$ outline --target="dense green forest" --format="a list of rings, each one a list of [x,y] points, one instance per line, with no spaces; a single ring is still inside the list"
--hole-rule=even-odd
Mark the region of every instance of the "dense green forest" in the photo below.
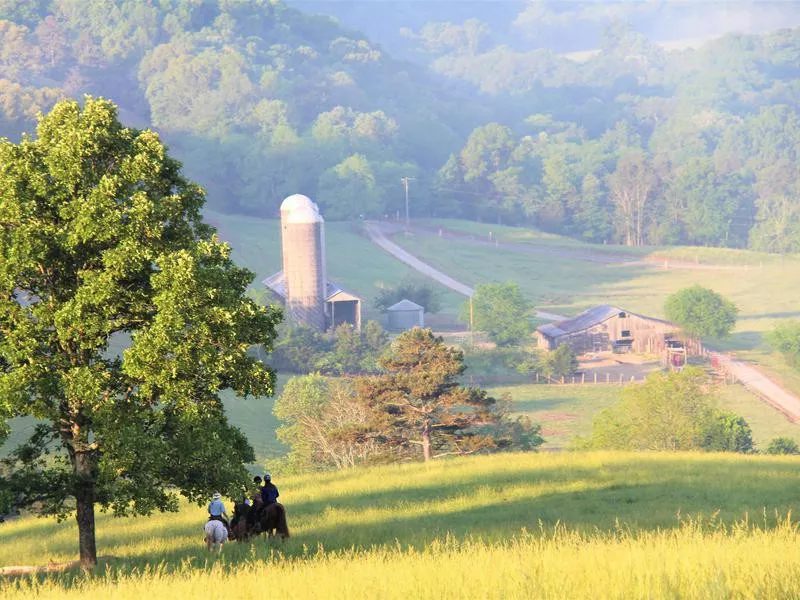
[[[33,127],[35,116],[63,96],[102,95],[120,104],[122,121],[138,127],[154,126],[184,163],[188,175],[206,186],[212,209],[271,217],[284,196],[298,191],[316,198],[328,220],[395,215],[405,205],[400,177],[411,177],[412,216],[449,216],[527,225],[592,241],[630,244],[685,244],[750,247],[771,252],[800,252],[800,116],[800,29],[782,29],[753,35],[729,34],[692,49],[667,50],[656,42],[679,30],[686,35],[720,33],[696,25],[712,16],[686,2],[621,3],[483,2],[398,3],[394,13],[381,11],[385,2],[324,3],[298,0],[291,7],[277,0],[0,0],[0,133],[14,139]],[[756,10],[761,28],[798,23],[798,4],[777,2]],[[579,62],[560,53],[596,48]],[[327,11],[338,19],[303,10]],[[345,25],[363,27],[371,37]]]

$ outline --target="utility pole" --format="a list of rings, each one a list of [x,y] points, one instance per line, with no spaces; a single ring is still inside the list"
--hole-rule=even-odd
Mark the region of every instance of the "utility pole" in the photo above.
[[[409,224],[409,182],[415,180],[415,178],[407,177],[407,176],[400,179],[404,186],[405,192],[405,228],[408,232]]]
[[[469,315],[470,337],[470,346],[474,349],[474,318],[473,301],[473,297],[471,294],[469,297]]]

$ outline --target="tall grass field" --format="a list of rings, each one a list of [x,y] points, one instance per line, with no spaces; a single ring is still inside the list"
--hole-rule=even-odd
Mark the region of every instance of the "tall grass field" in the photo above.
[[[800,555],[797,551],[797,528],[791,515],[800,507],[800,462],[797,458],[696,454],[563,453],[495,455],[300,476],[278,481],[293,537],[285,543],[258,540],[244,544],[228,543],[220,556],[207,554],[201,542],[204,508],[185,504],[179,513],[121,520],[102,514],[98,520],[99,555],[114,556],[92,575],[73,573],[1,581],[0,596],[4,598],[239,598],[667,598],[783,598],[800,596]],[[74,524],[26,518],[0,525],[0,565],[36,564],[73,559],[78,551]]]

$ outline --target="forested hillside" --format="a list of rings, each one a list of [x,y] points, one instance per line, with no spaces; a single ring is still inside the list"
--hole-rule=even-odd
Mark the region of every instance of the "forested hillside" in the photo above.
[[[424,10],[406,6],[410,21],[383,15],[378,2],[337,7],[343,23],[362,24],[379,39],[346,28],[331,17],[309,14],[276,0],[43,0],[27,2],[0,0],[0,133],[13,138],[32,128],[35,115],[63,96],[103,95],[120,104],[124,123],[157,128],[192,177],[209,189],[209,205],[221,212],[273,216],[282,197],[300,191],[316,198],[328,219],[378,217],[404,210],[402,177],[411,177],[412,216],[449,216],[529,225],[591,241],[630,244],[685,244],[750,247],[771,252],[800,252],[800,171],[796,168],[800,143],[800,29],[787,29],[756,35],[728,34],[695,50],[667,51],[639,31],[661,40],[672,30],[698,36],[697,13],[670,2],[660,21],[642,8],[624,7],[600,13],[590,4],[557,9],[550,2],[510,3],[495,11],[492,3],[442,2]],[[767,4],[758,25],[796,22],[797,4]],[[558,53],[588,46],[599,50],[580,63]],[[381,46],[383,36],[404,60],[393,59]],[[324,10],[326,3],[296,2],[302,8]]]

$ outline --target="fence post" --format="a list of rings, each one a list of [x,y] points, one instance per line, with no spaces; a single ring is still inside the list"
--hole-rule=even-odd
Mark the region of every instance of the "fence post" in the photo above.
[[[606,384],[609,384],[610,382],[610,374],[608,371],[606,374]]]
[[[623,385],[623,376],[621,372],[619,375],[619,384],[622,385]]]
[[[582,373],[581,382],[583,385],[585,382],[585,373]]]
[[[594,382],[596,385],[597,381],[597,372],[594,372]]]
[[[535,379],[536,383],[539,383],[539,375],[538,371],[535,375]]]
[[[561,379],[561,383],[564,384],[565,382],[565,376],[562,375]]]

